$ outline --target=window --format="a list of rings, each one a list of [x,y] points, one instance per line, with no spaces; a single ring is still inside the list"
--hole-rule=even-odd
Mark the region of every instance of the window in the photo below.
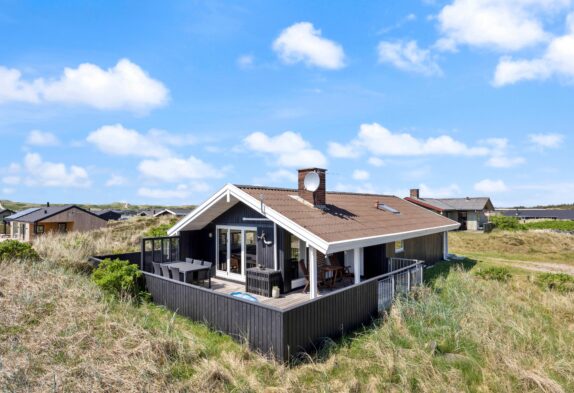
[[[402,240],[397,240],[399,241],[395,241],[395,253],[400,253],[404,252],[404,241]]]
[[[400,214],[400,213],[397,209],[393,208],[390,206],[383,203],[377,203],[377,207],[378,209],[387,211],[396,215]]]
[[[67,224],[65,223],[59,223],[58,226],[58,231],[61,233],[66,233],[67,231]]]
[[[36,233],[39,234],[43,234],[45,229],[44,230],[44,225],[37,225],[36,228]]]

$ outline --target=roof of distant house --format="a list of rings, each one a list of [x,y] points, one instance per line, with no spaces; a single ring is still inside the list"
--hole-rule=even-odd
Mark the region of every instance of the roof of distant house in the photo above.
[[[496,212],[501,214],[505,216],[512,216],[524,219],[549,219],[574,220],[574,210],[552,209],[522,209],[497,209]]]
[[[157,211],[154,215],[155,216],[159,216],[163,214],[170,214],[176,216],[184,216],[188,214],[188,213],[192,211],[192,209],[165,209]]]
[[[492,210],[494,209],[489,197],[477,197],[455,198],[420,198],[406,197],[405,200],[439,212],[448,211],[469,211]]]
[[[94,213],[81,208],[75,205],[67,205],[65,206],[49,206],[37,208],[31,208],[14,214],[5,218],[9,221],[14,221],[30,223],[35,223],[41,221],[70,209],[75,208],[93,216],[100,218],[99,216]]]

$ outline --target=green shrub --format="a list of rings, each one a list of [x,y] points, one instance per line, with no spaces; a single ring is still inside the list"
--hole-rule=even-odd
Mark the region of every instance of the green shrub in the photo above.
[[[545,229],[561,231],[574,231],[574,221],[549,220],[542,220],[544,221],[529,222],[523,225],[527,229]]]
[[[504,282],[508,281],[512,276],[512,275],[508,268],[504,267],[486,267],[488,268],[483,268],[476,270],[475,274],[482,278],[486,279],[499,281]]]
[[[516,217],[510,217],[498,215],[489,217],[490,222],[494,225],[496,229],[503,230],[521,230],[525,229],[524,225],[520,223],[519,219]]]
[[[0,261],[5,260],[14,259],[32,261],[36,261],[40,259],[36,251],[32,248],[31,244],[9,239],[2,242],[0,242]]]
[[[535,281],[537,285],[544,289],[554,290],[563,293],[574,292],[574,277],[570,275],[562,273],[542,273],[536,277]]]
[[[140,299],[144,294],[141,289],[141,280],[142,274],[137,265],[133,264],[127,261],[116,259],[112,260],[106,257],[92,273],[92,278],[95,283],[106,292],[114,296],[122,298],[128,297],[134,299]]]
[[[167,236],[167,232],[172,225],[169,223],[165,223],[151,228],[147,231],[145,233],[145,237],[163,237]]]

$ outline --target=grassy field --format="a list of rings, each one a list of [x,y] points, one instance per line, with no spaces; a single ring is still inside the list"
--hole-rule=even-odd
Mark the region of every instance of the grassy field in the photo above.
[[[409,298],[397,302],[386,316],[354,335],[327,346],[319,354],[302,364],[286,367],[249,351],[241,344],[152,304],[133,305],[129,302],[107,299],[74,262],[60,261],[61,253],[51,254],[58,247],[42,244],[44,261],[32,264],[15,261],[0,263],[0,390],[5,391],[125,391],[342,392],[390,391],[395,392],[522,392],[526,391],[559,392],[574,391],[574,293],[563,294],[542,289],[532,282],[532,273],[513,276],[507,283],[479,278],[474,271],[487,262],[465,260],[455,265],[444,262],[424,271],[426,286]],[[508,241],[499,241],[500,233],[477,239],[461,234],[451,235],[452,248],[470,250],[488,243],[494,252]],[[550,248],[546,238],[540,252],[553,254],[556,261],[565,261],[570,250],[568,241],[560,239]],[[113,235],[97,234],[93,247],[83,244],[81,248],[109,252],[98,239],[113,239]],[[127,239],[159,223],[143,222]],[[503,250],[508,257],[523,249],[513,248]],[[60,243],[69,239],[57,238],[50,241]]]

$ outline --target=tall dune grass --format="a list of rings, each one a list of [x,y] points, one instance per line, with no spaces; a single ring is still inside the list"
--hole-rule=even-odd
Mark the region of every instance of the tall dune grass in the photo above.
[[[48,261],[64,267],[79,270],[89,269],[87,262],[89,256],[139,251],[141,239],[149,229],[162,225],[173,223],[173,219],[169,217],[135,217],[125,221],[109,222],[107,226],[97,230],[86,232],[71,232],[66,234],[48,233],[35,239],[33,245],[42,258]]]
[[[132,392],[140,391],[247,392],[364,392],[379,391],[402,392],[574,392],[574,293],[563,294],[542,290],[528,279],[513,277],[507,282],[485,280],[460,269],[446,269],[444,264],[425,271],[430,286],[395,304],[387,317],[359,333],[327,346],[320,354],[304,364],[289,368],[251,352],[243,345],[157,306],[145,304],[139,307],[105,298],[86,276],[76,274],[47,261],[34,264],[11,262],[3,265],[0,281],[0,390],[39,392],[51,391]]]

